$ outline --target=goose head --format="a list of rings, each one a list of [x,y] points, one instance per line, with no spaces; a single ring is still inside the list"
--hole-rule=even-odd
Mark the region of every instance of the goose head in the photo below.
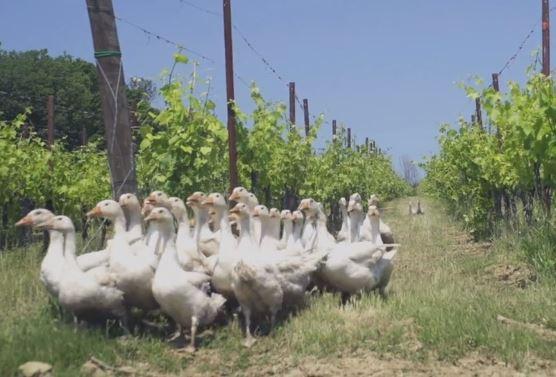
[[[368,208],[367,215],[370,219],[374,219],[372,218],[378,219],[380,216],[380,212],[376,206],[374,205],[370,205]]]
[[[298,210],[303,212],[307,217],[315,217],[317,214],[319,210],[318,201],[317,203],[313,198],[302,199],[299,205]]]
[[[183,218],[187,218],[187,210],[183,200],[177,197],[169,197],[168,201],[170,205],[170,211],[173,216],[179,221],[185,219]]]
[[[358,193],[353,193],[350,197],[350,202],[353,201],[357,203],[361,203],[362,201],[361,195]],[[349,206],[349,203],[348,204]]]
[[[355,200],[350,200],[348,206],[347,211],[349,215],[350,215],[354,213],[362,213],[363,211],[362,203]]]
[[[302,212],[298,210],[292,212],[292,221],[297,224],[304,221],[304,216]]]
[[[276,208],[271,208],[269,211],[269,215],[271,219],[279,220],[281,217],[280,211]]]
[[[146,202],[154,206],[164,206],[168,208],[167,201],[168,203],[168,195],[162,191],[152,191],[147,198]]]
[[[286,222],[290,221],[290,223],[293,219],[293,216],[291,211],[289,210],[282,210],[280,213],[280,217],[282,221]]]
[[[40,208],[31,211],[25,216],[18,221],[15,225],[16,227],[23,226],[30,226],[39,229],[43,229],[48,221],[49,221],[55,216],[52,212],[46,209]]]
[[[214,223],[220,221],[222,214],[226,211],[227,207],[226,199],[223,194],[217,193],[210,193],[201,203],[202,206],[208,209],[209,219],[209,223]]]
[[[163,207],[155,207],[151,212],[145,219],[145,221],[152,221],[156,223],[169,234],[173,234],[174,230],[174,218],[171,212],[167,208]]]
[[[201,205],[221,209],[226,209],[227,205],[226,201],[225,196],[219,193],[210,193],[201,203]]]
[[[266,220],[270,218],[270,214],[268,209],[266,206],[262,205],[256,205],[258,206],[254,207],[252,215],[254,218],[258,218],[262,220]]]
[[[201,207],[202,202],[206,199],[206,195],[202,192],[198,191],[190,195],[186,200],[186,204],[190,207],[194,209],[197,209]]]
[[[347,206],[347,202],[345,198],[343,197],[339,199],[338,204],[339,204],[341,208],[346,208]]]
[[[74,225],[71,219],[66,216],[61,215],[59,216],[55,216],[48,221],[45,225],[46,229],[50,230],[54,230],[66,234],[75,231]]]
[[[118,201],[119,205],[123,208],[132,209],[137,210],[141,208],[141,205],[136,195],[132,193],[127,193],[121,195]]]
[[[109,200],[104,200],[100,202],[90,211],[85,215],[89,218],[95,217],[99,217],[106,218],[113,221],[117,217],[123,215],[122,209],[116,201],[108,199]]]
[[[248,217],[250,212],[249,207],[244,203],[238,203],[229,211],[230,215],[233,215],[230,217],[237,221],[244,219]]]
[[[143,202],[143,205],[141,209],[141,214],[143,217],[147,217],[150,213],[154,207],[155,206],[151,204],[148,198],[145,198]]]
[[[379,202],[379,199],[377,195],[376,194],[372,194],[368,200],[368,205],[371,206],[378,206]]]
[[[153,209],[149,215],[145,220],[148,221],[153,221],[171,226],[173,226],[173,216],[171,212],[167,208],[163,207],[158,207],[154,209]]]
[[[253,193],[249,193],[248,196],[246,205],[247,204],[252,210],[255,206],[259,205],[259,202],[257,198]]]
[[[233,189],[231,194],[229,198],[230,201],[234,201],[244,203],[246,204],[248,200],[250,194],[248,190],[243,187],[240,186]]]

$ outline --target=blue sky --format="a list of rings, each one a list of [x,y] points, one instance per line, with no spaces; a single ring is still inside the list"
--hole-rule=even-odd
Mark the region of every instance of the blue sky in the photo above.
[[[410,1],[340,0],[232,0],[234,23],[264,57],[268,59],[285,81],[279,81],[247,46],[238,34],[234,34],[235,72],[248,82],[255,80],[268,100],[287,101],[288,92],[285,82],[295,80],[299,98],[308,98],[312,116],[323,112],[327,121],[334,119],[350,128],[360,144],[367,135],[392,154],[396,166],[400,157],[406,155],[416,160],[437,151],[436,136],[440,123],[456,121],[459,116],[469,117],[475,106],[455,84],[478,74],[490,81],[490,73],[498,71],[515,51],[532,26],[536,25],[536,31],[514,63],[501,76],[502,90],[508,80],[523,81],[526,67],[532,62],[531,52],[540,46],[540,0],[416,0]],[[0,36],[3,48],[21,50],[46,48],[54,55],[65,52],[92,62],[93,50],[85,0],[20,0],[0,2]],[[217,112],[224,119],[225,91],[223,29],[221,18],[202,12],[179,0],[150,1],[144,0],[113,0],[117,15],[210,57],[214,62],[204,61],[190,53],[191,59],[200,59],[200,75],[212,78],[211,97],[217,104]],[[158,81],[162,70],[171,66],[175,48],[159,41],[124,23],[118,23],[118,29],[126,77],[141,76]],[[241,107],[250,110],[249,90],[236,79],[236,97]],[[187,0],[191,3],[221,13],[222,0]],[[324,123],[319,140],[320,145],[331,136],[330,125]],[[297,109],[298,124],[302,124],[302,113]]]

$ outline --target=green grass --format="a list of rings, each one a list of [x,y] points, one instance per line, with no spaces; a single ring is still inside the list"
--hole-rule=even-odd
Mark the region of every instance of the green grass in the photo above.
[[[74,331],[71,323],[60,318],[38,280],[39,251],[35,248],[0,254],[0,350],[0,376],[10,376],[24,361],[37,360],[53,364],[57,376],[76,376],[82,364],[92,355],[112,365],[134,365],[139,362],[146,363],[151,371],[177,373],[184,370],[210,374],[229,373],[281,364],[294,365],[309,357],[331,359],[341,356],[372,352],[378,355],[388,354],[418,362],[434,359],[454,361],[474,351],[494,357],[526,370],[530,356],[551,360],[556,360],[556,343],[540,337],[531,331],[498,323],[496,316],[500,314],[518,321],[556,328],[556,280],[546,276],[522,288],[499,281],[491,270],[501,265],[517,265],[524,260],[517,239],[505,239],[486,249],[462,240],[465,235],[436,202],[424,201],[425,216],[406,216],[407,199],[390,202],[384,216],[402,245],[392,283],[390,299],[384,301],[375,295],[365,295],[343,307],[338,306],[339,296],[328,294],[312,297],[307,308],[279,325],[272,335],[261,338],[251,350],[240,346],[241,332],[237,324],[215,329],[214,334],[204,339],[197,354],[193,358],[177,356],[163,340],[155,336],[145,336],[122,341],[106,335],[104,329]]]

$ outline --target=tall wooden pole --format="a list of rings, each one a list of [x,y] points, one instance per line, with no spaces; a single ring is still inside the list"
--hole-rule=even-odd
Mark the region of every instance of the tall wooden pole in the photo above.
[[[49,95],[47,101],[47,140],[48,148],[51,149],[53,144],[54,144],[54,97],[53,95]]]
[[[480,98],[476,98],[475,100],[476,110],[476,118],[478,127],[482,129],[483,127],[482,118],[482,114],[481,107]]]
[[[306,136],[308,136],[310,132],[310,125],[309,114],[308,99],[303,99],[304,120],[305,132]]]
[[[333,139],[337,138],[336,137],[337,129],[337,125],[336,120],[332,120],[332,131]]]
[[[351,128],[348,127],[347,130],[347,147],[350,148],[351,148]]]
[[[227,110],[228,143],[229,151],[229,163],[230,185],[230,191],[239,185],[237,166],[236,128],[236,121],[234,109],[234,103],[235,99],[234,88],[233,55],[231,9],[231,0],[223,0],[224,30],[225,54],[226,78]]]
[[[125,89],[125,82],[113,7],[112,0],[86,0],[97,64],[97,68],[101,99],[108,158],[111,176],[113,197],[117,199],[121,193],[130,192],[136,192],[137,186],[130,125],[129,118],[128,102]]]
[[[549,0],[542,0],[542,59],[543,63],[542,72],[545,76],[550,76],[550,9]]]
[[[289,86],[289,116],[290,122],[292,126],[296,124],[295,104],[296,104],[295,86],[295,82],[290,82],[288,86]]]
[[[499,85],[499,74],[497,73],[493,73],[492,76],[492,83],[493,89],[497,92],[501,91],[500,90]]]

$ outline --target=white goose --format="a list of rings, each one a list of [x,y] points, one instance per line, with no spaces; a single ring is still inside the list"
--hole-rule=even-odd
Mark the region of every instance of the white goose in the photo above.
[[[373,205],[373,209],[368,212],[367,217],[369,217],[372,228],[372,237],[378,244],[368,241],[349,244],[339,244],[330,250],[325,264],[320,273],[321,278],[330,287],[345,294],[352,294],[361,291],[369,291],[374,289],[378,289],[381,295],[385,295],[388,284],[393,267],[393,259],[397,252],[395,249],[386,253],[379,234],[379,212]]]
[[[275,237],[276,219],[279,227],[279,218],[276,218],[276,213],[271,214],[267,207],[263,205],[259,205],[254,208],[252,216],[252,221],[256,221],[260,222],[261,226],[261,239],[259,245],[260,250],[267,253],[274,252],[278,249],[279,240]]]
[[[230,201],[235,201],[239,203],[243,203],[247,205],[251,215],[254,209],[259,203],[259,202],[255,195],[243,187],[240,186],[233,189],[231,194],[229,198]],[[251,231],[251,236],[255,242],[259,245],[261,237],[260,222],[256,221],[250,221]]]
[[[256,342],[251,332],[251,325],[252,317],[258,315],[270,315],[271,330],[275,323],[277,313],[281,309],[283,301],[283,290],[275,266],[268,262],[268,254],[259,252],[259,249],[251,235],[250,216],[250,211],[246,203],[239,203],[229,212],[237,217],[241,230],[237,249],[239,254],[239,259],[234,268],[232,287],[235,295],[240,305],[245,318],[246,336],[244,346],[251,347]]]
[[[348,241],[349,239],[349,222],[346,199],[342,197],[339,201],[338,203],[342,217],[342,223],[341,228],[336,237],[337,242]]]
[[[208,273],[206,266],[206,257],[198,251],[197,243],[191,232],[187,215],[187,210],[183,201],[179,198],[175,197],[169,198],[172,214],[178,222],[178,229],[176,239],[177,259],[182,269],[186,271],[194,271]]]
[[[287,248],[291,250],[295,250],[301,253],[304,249],[302,241],[302,233],[304,226],[304,217],[302,212],[298,210],[292,212],[292,216],[293,228],[292,236],[289,241]]]
[[[123,211],[118,203],[112,200],[105,200],[98,203],[95,208],[88,213],[88,217],[103,217],[108,219],[114,224],[114,236],[109,246],[110,250],[109,267],[110,272],[115,276],[117,287],[124,292],[126,305],[137,307],[147,311],[154,309],[158,306],[153,296],[151,288],[156,263],[152,260],[156,258],[152,253],[144,252],[134,252],[133,246],[129,244],[126,234],[126,228],[125,217]],[[144,247],[144,245],[139,245],[136,247]]]
[[[209,222],[208,209],[201,204],[206,199],[206,195],[201,192],[195,192],[187,198],[186,204],[193,210],[195,217],[195,225],[193,233],[194,239],[196,240],[199,251],[205,256],[208,257],[217,253],[218,251],[220,240],[220,232],[212,232],[210,228]]]
[[[45,286],[48,292],[57,298],[59,290],[59,284],[62,274],[64,273],[65,261],[63,253],[64,245],[59,232],[48,232],[51,237],[47,251],[41,263],[40,274],[40,280]],[[46,223],[56,216],[50,210],[40,208],[31,211],[14,225],[19,226],[30,226],[36,229],[45,229]],[[77,260],[78,265],[81,270],[94,278],[99,284],[104,285],[113,284],[113,281],[109,275],[106,264],[101,263],[104,259],[97,259],[99,264],[95,266],[90,266],[85,272],[79,263],[79,256]],[[81,255],[88,259],[91,253],[96,256],[85,261],[90,262],[103,251],[89,253]]]
[[[316,205],[316,201],[310,198],[308,199],[302,199],[297,209],[302,212],[305,216],[305,218],[301,234],[301,242],[303,247],[307,247],[316,236],[317,232],[317,220],[318,212],[315,206],[315,210],[308,210],[314,205]]]
[[[393,234],[391,228],[385,223],[384,223],[380,217],[379,222],[379,229],[382,241],[386,244],[394,244],[395,242]],[[371,228],[370,221],[366,216],[362,225],[361,232],[363,237],[362,240],[371,241],[367,238],[371,231],[370,228]],[[379,199],[377,195],[373,194],[368,201],[369,207],[374,206],[378,209]],[[393,248],[388,246],[387,250],[391,250]]]
[[[142,208],[137,196],[131,193],[121,195],[118,202],[123,210],[126,217],[126,234],[127,234],[129,243],[132,244],[137,241],[144,237],[142,216],[141,212]]]
[[[289,246],[293,247],[294,242],[292,233],[293,231],[293,216],[290,210],[282,210],[280,214],[280,219],[282,220],[283,228],[282,235],[278,244],[278,249],[281,250],[285,249]]]
[[[78,266],[75,254],[75,230],[72,222],[67,216],[56,216],[46,224],[46,228],[50,230],[53,235],[61,235],[64,240],[64,260],[65,258],[64,270],[59,283],[59,291],[58,298],[62,307],[71,312],[78,318],[90,320],[97,320],[103,318],[118,318],[126,321],[126,311],[124,305],[123,292],[113,287],[100,285],[92,276],[83,272]]]
[[[311,198],[308,198],[301,201],[298,209],[305,214],[305,224],[303,230],[302,238],[305,240],[303,244],[305,250],[317,250],[322,251],[332,249],[336,244],[335,239],[328,231],[326,223],[326,216],[323,210],[322,205]],[[306,233],[307,230],[308,236]]]
[[[221,239],[218,252],[215,256],[214,264],[209,261],[209,265],[214,265],[212,272],[212,281],[214,289],[229,299],[234,298],[234,292],[232,286],[233,269],[239,258],[237,250],[237,241],[232,232],[227,212],[227,204],[224,196],[219,193],[212,193],[204,200],[203,205],[209,207],[214,213],[214,221],[219,223],[221,235]]]
[[[161,259],[153,281],[152,288],[153,293],[162,310],[169,315],[181,326],[191,328],[191,340],[185,351],[195,352],[195,339],[198,326],[212,323],[225,302],[225,298],[217,293],[209,294],[210,276],[198,272],[184,271],[178,262],[173,223],[173,218],[167,208],[154,208],[146,219],[158,223],[161,238],[159,243]]]
[[[363,208],[361,202],[353,199],[350,199],[347,210],[349,220],[348,225],[349,223],[348,242],[351,243],[357,242],[361,240],[360,239],[361,228],[363,221]]]
[[[302,304],[305,297],[305,292],[311,280],[311,274],[317,270],[326,254],[326,252],[316,253],[300,253],[293,250],[291,251],[286,249],[281,252],[277,252],[277,243],[273,235],[271,234],[275,215],[264,206],[260,205],[255,208],[253,216],[260,218],[262,227],[262,238],[260,248],[260,255],[265,257],[268,264],[275,267],[275,273],[281,285],[283,293],[283,308],[288,308]]]
[[[50,230],[48,230],[50,240],[47,251],[41,263],[40,272],[40,280],[51,295],[57,297],[59,292],[59,283],[64,270],[65,261],[63,253],[64,243],[64,238],[62,233]],[[52,212],[46,209],[40,208],[31,211],[14,225],[17,226],[30,226],[35,229],[46,229],[46,224],[55,216]]]

